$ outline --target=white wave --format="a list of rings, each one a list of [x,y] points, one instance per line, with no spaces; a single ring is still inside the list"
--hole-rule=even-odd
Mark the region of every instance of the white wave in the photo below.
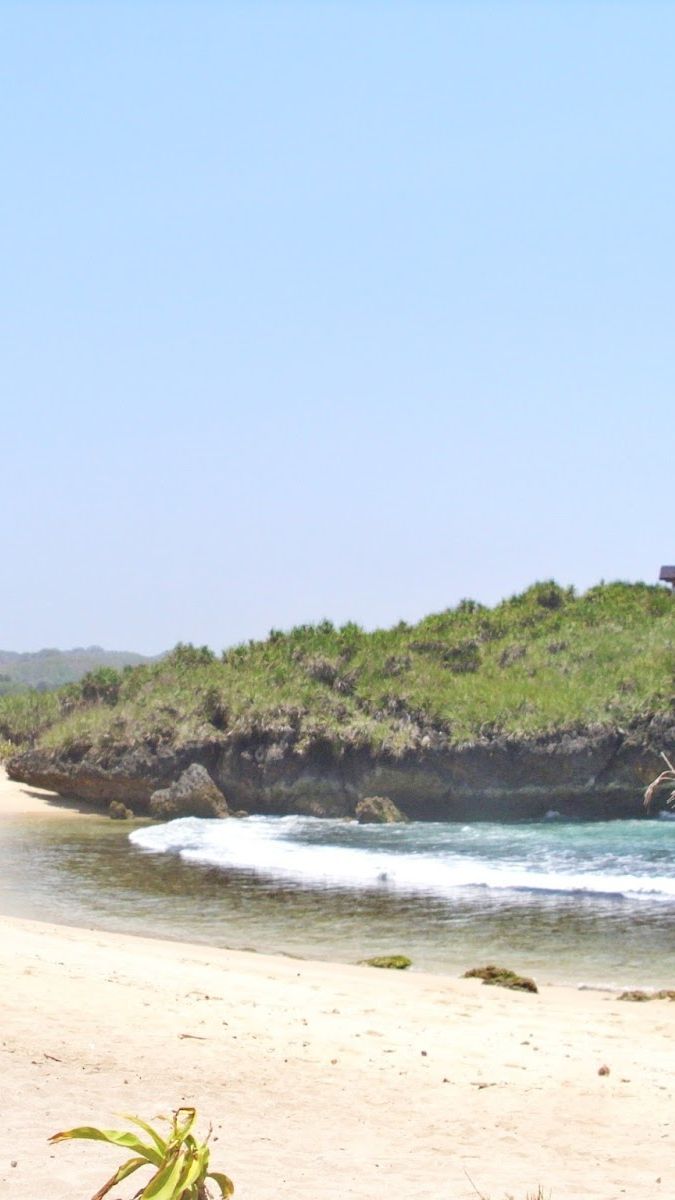
[[[183,860],[224,869],[236,869],[308,887],[327,886],[344,889],[383,888],[438,897],[449,896],[455,889],[481,887],[491,889],[586,894],[611,897],[669,899],[675,898],[675,878],[662,875],[623,873],[594,869],[591,862],[585,872],[578,863],[552,862],[543,870],[525,861],[494,861],[450,851],[438,853],[398,852],[366,846],[335,845],[298,840],[298,835],[312,826],[305,817],[272,818],[252,817],[245,820],[206,820],[186,817],[163,825],[140,828],[129,835],[133,844],[149,853],[178,853]]]

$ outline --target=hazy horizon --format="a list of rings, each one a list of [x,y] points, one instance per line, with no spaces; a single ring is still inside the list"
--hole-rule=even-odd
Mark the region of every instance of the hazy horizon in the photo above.
[[[18,650],[13,647],[0,646],[0,656],[4,653],[17,654],[38,654],[43,652],[70,653],[81,651],[99,651],[107,653],[121,653],[138,654],[145,658],[157,658],[171,651],[177,643],[190,643],[192,639],[180,636],[177,641],[158,650],[148,651],[133,645],[110,646],[95,642],[87,645],[57,646],[38,645]],[[619,583],[657,585],[659,580],[599,580],[588,587],[604,584]],[[264,640],[273,629],[288,633],[293,626],[280,627],[274,624],[261,634],[250,635],[252,640]],[[332,622],[337,625],[353,621],[367,632],[388,627],[367,625],[354,616],[346,618],[346,622]],[[222,644],[200,643],[193,644],[206,644],[217,654],[237,644],[232,642]],[[439,610],[429,609],[412,616],[409,621],[411,625]],[[329,614],[323,613],[310,623],[315,624],[325,620],[332,620]],[[486,607],[492,608],[510,597],[505,595],[489,603]],[[477,597],[464,596],[459,598],[486,603]],[[531,581],[531,585],[549,581],[541,579]],[[581,594],[589,589],[575,589],[577,594]],[[246,642],[250,639],[246,635],[239,641]],[[556,581],[564,587],[574,586]],[[661,584],[664,590],[670,590],[669,586]],[[390,624],[395,625],[397,620]]]

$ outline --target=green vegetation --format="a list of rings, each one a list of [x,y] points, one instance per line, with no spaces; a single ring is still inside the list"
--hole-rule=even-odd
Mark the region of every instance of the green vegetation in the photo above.
[[[402,955],[387,955],[383,956],[376,956],[366,959],[360,961],[359,965],[366,965],[371,967],[385,969],[404,970],[408,968],[412,965],[412,960],[406,956]]]
[[[102,1130],[91,1126],[80,1127],[55,1134],[49,1139],[51,1143],[72,1139],[82,1139],[102,1141],[131,1150],[133,1154],[96,1193],[92,1200],[101,1200],[114,1187],[139,1169],[151,1165],[154,1169],[153,1175],[142,1190],[137,1193],[138,1200],[208,1200],[211,1195],[206,1180],[214,1180],[222,1199],[233,1195],[234,1185],[226,1175],[209,1170],[209,1157],[208,1136],[204,1142],[198,1142],[192,1133],[196,1117],[196,1109],[183,1107],[174,1112],[170,1123],[170,1131],[166,1139],[153,1127],[137,1117],[125,1117],[150,1137],[147,1142],[133,1131]]]
[[[19,747],[31,744],[36,741],[42,731],[66,714],[71,704],[77,702],[77,697],[68,695],[69,689],[62,689],[60,693],[28,691],[0,697],[0,758],[5,757]]]
[[[338,628],[328,621],[270,633],[269,638],[233,647],[218,657],[207,647],[179,645],[163,659],[120,671],[101,667],[56,693],[30,693],[0,698],[0,738],[16,747],[37,743],[67,754],[75,747],[113,751],[118,746],[214,743],[228,738],[276,741],[297,755],[319,747],[337,757],[347,749],[365,749],[399,758],[410,751],[504,735],[530,736],[597,726],[614,727],[672,710],[675,690],[675,602],[666,588],[636,584],[602,584],[581,595],[546,581],[489,609],[471,600],[410,625],[367,633],[352,622]]]
[[[513,990],[537,993],[538,989],[533,979],[521,976],[509,969],[490,964],[483,967],[479,967],[468,970],[464,973],[464,978],[480,978],[485,985],[503,987]]]

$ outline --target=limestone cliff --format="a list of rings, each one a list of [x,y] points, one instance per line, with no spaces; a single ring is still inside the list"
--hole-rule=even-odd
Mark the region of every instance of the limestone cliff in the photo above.
[[[130,804],[137,813],[149,812],[151,794],[174,783],[192,763],[200,764],[233,808],[259,813],[352,816],[360,799],[374,795],[389,797],[408,818],[426,820],[516,819],[541,816],[551,810],[574,817],[641,817],[643,789],[659,768],[659,750],[675,744],[675,718],[661,715],[626,728],[589,727],[536,738],[499,737],[478,739],[458,746],[427,747],[400,757],[356,749],[338,754],[324,744],[311,745],[301,753],[279,743],[232,738],[191,743],[178,747],[122,746],[105,752],[92,748],[66,755],[44,749],[31,749],[8,760],[9,777],[102,806],[115,799]]]

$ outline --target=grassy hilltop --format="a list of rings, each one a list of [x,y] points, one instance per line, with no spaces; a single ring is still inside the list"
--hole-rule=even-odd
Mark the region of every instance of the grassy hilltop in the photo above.
[[[470,600],[418,622],[368,633],[352,622],[336,629],[330,621],[270,633],[267,639],[232,647],[218,657],[210,650],[181,644],[162,660],[121,670],[104,667],[57,691],[0,697],[0,737],[15,748],[35,744],[64,755],[79,746],[109,752],[116,747],[143,744],[151,746],[223,741],[230,736],[280,738],[298,754],[316,744],[328,745],[336,752],[349,746],[400,758],[433,738],[451,746],[501,734],[526,737],[594,726],[617,727],[673,709],[675,702],[675,600],[665,588],[640,584],[600,584],[582,595],[544,581],[490,609]]]

